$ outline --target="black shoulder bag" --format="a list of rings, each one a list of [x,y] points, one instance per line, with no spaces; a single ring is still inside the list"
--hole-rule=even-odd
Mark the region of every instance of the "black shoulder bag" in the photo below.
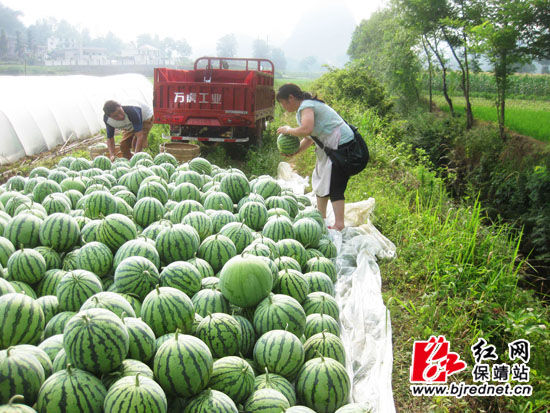
[[[366,166],[369,160],[369,151],[366,143],[356,127],[346,122],[353,132],[354,134],[354,140],[339,146],[337,149],[333,149],[326,147],[316,136],[310,136],[315,142],[327,155],[331,160],[333,165],[335,165],[349,176],[355,175],[362,171]]]

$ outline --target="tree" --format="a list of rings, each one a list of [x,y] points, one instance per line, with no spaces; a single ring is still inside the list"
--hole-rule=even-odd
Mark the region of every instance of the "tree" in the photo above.
[[[237,50],[237,42],[235,34],[227,34],[218,39],[216,49],[218,57],[235,57]]]
[[[21,32],[25,30],[25,26],[23,24],[19,19],[23,14],[21,11],[14,10],[0,4],[0,26],[5,32],[7,36],[15,35],[17,31]]]
[[[271,51],[271,59],[274,64],[275,68],[278,72],[282,72],[286,69],[286,65],[287,63],[285,55],[282,49],[278,48],[273,48]]]
[[[253,57],[258,58],[269,58],[270,56],[270,52],[269,47],[266,41],[260,39],[256,39],[253,43]]]
[[[5,30],[2,28],[0,32],[0,59],[4,59],[7,55],[8,49],[8,45],[7,36]]]
[[[545,58],[550,52],[547,47],[550,43],[550,30],[548,24],[548,19],[543,19],[538,13],[548,16],[548,12],[538,8],[549,5],[547,0],[533,1],[528,3],[522,0],[510,0],[505,2],[498,0],[485,0],[486,6],[481,24],[472,27],[471,31],[477,50],[485,55],[492,65],[497,87],[496,103],[498,123],[501,139],[505,139],[505,120],[506,96],[509,80],[509,75],[522,65],[536,57]]]
[[[23,39],[22,32],[18,31],[17,30],[16,35],[15,52],[17,57],[22,60],[24,58],[25,52],[25,43]]]

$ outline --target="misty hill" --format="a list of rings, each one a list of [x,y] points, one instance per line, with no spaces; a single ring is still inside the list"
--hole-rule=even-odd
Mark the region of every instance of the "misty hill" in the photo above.
[[[326,4],[303,15],[287,40],[283,43],[282,48],[287,58],[299,61],[309,56],[314,56],[319,64],[328,64],[336,66],[341,66],[348,61],[347,50],[351,41],[351,37],[356,25],[355,19],[349,9],[341,3]]]

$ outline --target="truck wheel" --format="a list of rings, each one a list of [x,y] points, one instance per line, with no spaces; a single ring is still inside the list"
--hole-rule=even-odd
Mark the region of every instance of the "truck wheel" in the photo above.
[[[251,143],[260,147],[262,146],[262,138],[263,132],[265,129],[265,123],[263,119],[260,119],[256,121],[256,125],[255,129],[253,129],[254,132],[252,138]]]

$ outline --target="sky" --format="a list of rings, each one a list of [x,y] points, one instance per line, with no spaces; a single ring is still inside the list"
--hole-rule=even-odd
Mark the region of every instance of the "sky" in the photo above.
[[[353,14],[357,23],[367,18],[383,4],[386,0],[278,0],[274,1],[256,0],[216,0],[200,1],[178,0],[156,0],[149,2],[122,0],[0,0],[3,5],[23,13],[21,20],[27,27],[42,18],[53,17],[59,20],[66,20],[76,27],[89,29],[92,37],[102,36],[111,31],[124,41],[134,40],[138,34],[145,33],[178,39],[184,38],[192,47],[194,52],[210,48],[214,50],[218,38],[230,33],[239,33],[267,40],[269,44],[280,45],[288,36],[302,15],[326,3],[346,5]]]

